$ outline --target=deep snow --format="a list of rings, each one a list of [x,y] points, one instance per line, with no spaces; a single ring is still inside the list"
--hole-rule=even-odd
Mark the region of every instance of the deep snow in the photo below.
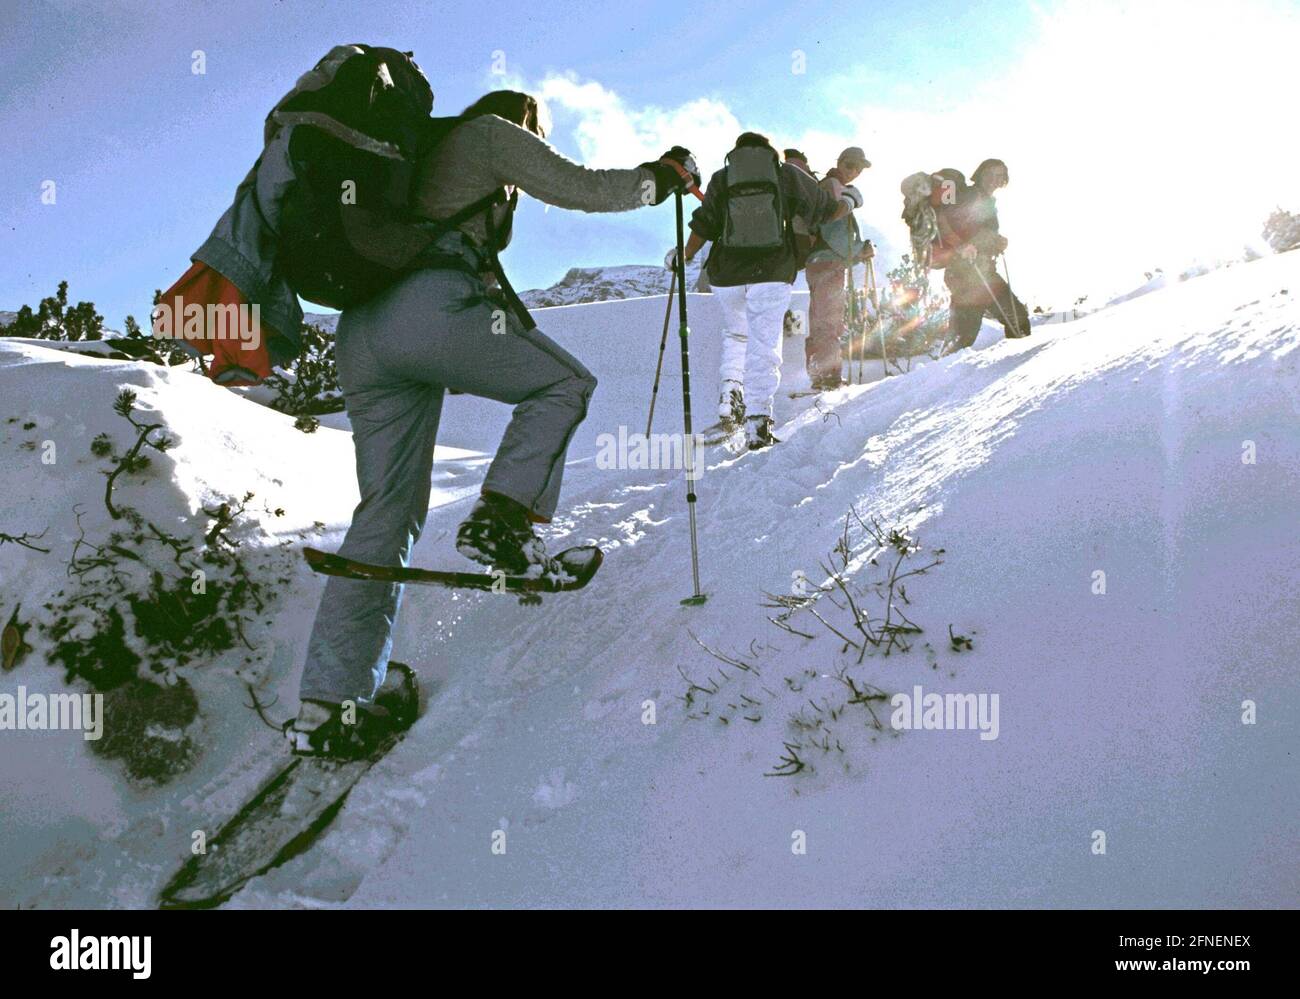
[[[555,545],[597,540],[609,550],[605,568],[589,590],[524,608],[509,597],[408,588],[394,654],[418,668],[429,702],[410,736],[359,785],[330,831],[307,854],[247,886],[231,906],[434,905],[1294,906],[1299,899],[1300,790],[1295,779],[1300,558],[1294,502],[1300,482],[1300,254],[1226,269],[1007,343],[988,325],[975,350],[818,400],[792,400],[803,341],[789,341],[775,450],[739,458],[715,452],[698,487],[704,607],[681,607],[691,588],[682,473],[597,468],[598,435],[643,429],[665,298],[550,308],[538,322],[596,372],[602,383],[573,447]],[[211,745],[196,770],[165,790],[132,789],[69,734],[2,734],[0,900],[5,905],[145,905],[188,846],[191,829],[216,825],[269,767],[277,741],[243,706],[244,690],[217,664],[198,678]],[[300,436],[287,418],[187,374],[0,343],[0,418],[23,413],[80,457],[120,384],[130,382],[182,438],[169,486],[130,487],[170,510],[250,488],[288,512],[267,533],[332,546],[355,498],[348,438],[336,429]],[[909,582],[909,615],[926,629],[909,654],[867,659],[852,674],[883,689],[998,693],[999,738],[983,742],[974,731],[874,731],[856,706],[828,725],[843,750],[806,754],[815,772],[772,778],[793,715],[844,700],[835,672],[852,659],[806,612],[791,619],[812,641],[773,628],[763,593],[787,593],[797,570],[817,582],[849,507],[912,530],[944,563]],[[0,611],[19,594],[53,584],[70,538],[70,504],[103,489],[88,460],[47,482],[12,433],[0,448],[6,480],[0,530],[26,529],[35,510],[53,523],[54,555],[0,549]],[[450,541],[509,413],[496,404],[455,396],[444,414],[434,496],[418,564],[457,565]],[[267,686],[288,713],[319,582],[302,569],[282,611]],[[708,422],[716,381],[718,325],[711,299],[690,295],[696,426]],[[681,427],[675,337],[671,334],[655,430]],[[57,674],[31,657],[2,683],[57,686]],[[720,668],[689,634],[727,655],[752,656],[753,673]],[[686,708],[687,678],[721,688]],[[973,639],[973,651],[951,651],[947,626]],[[1241,724],[1246,699],[1258,704],[1258,724]],[[1092,594],[1094,571],[1106,572],[1107,594]],[[1106,855],[1092,853],[1094,830],[1106,832]],[[1242,464],[1244,442],[1255,443],[1256,464]]]

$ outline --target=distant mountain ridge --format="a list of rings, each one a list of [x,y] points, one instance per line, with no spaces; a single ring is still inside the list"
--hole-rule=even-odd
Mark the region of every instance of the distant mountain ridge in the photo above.
[[[671,274],[659,265],[613,265],[570,269],[561,280],[547,288],[522,291],[518,297],[529,309],[582,304],[602,301],[639,298],[666,294]],[[701,285],[702,261],[696,261],[687,266],[688,289],[692,291],[708,291],[707,284]],[[304,314],[305,321],[331,331],[337,327],[338,314],[309,313]]]
[[[560,281],[544,289],[533,289],[521,293],[520,298],[528,308],[540,308],[612,300],[646,297],[665,294],[668,290],[671,274],[661,266],[649,265],[616,265],[586,268],[580,267],[571,268]],[[707,284],[700,287],[702,260],[687,265],[688,291],[707,291]]]

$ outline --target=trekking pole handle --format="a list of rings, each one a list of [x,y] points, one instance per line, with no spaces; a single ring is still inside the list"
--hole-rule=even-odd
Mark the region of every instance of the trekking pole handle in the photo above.
[[[665,157],[660,160],[660,162],[673,168],[682,178],[685,182],[685,189],[702,202],[704,201],[704,196],[696,184],[692,175],[679,163],[674,160]]]

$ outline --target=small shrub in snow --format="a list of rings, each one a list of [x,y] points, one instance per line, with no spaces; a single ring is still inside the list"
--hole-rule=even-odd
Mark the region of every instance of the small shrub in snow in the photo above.
[[[1264,239],[1273,250],[1278,253],[1284,252],[1300,246],[1300,215],[1284,211],[1279,207],[1267,218],[1262,234]]]
[[[123,514],[114,505],[112,500],[114,486],[119,476],[125,473],[141,474],[151,468],[151,458],[142,450],[147,447],[162,454],[174,446],[175,441],[164,433],[162,423],[143,424],[134,417],[134,406],[137,396],[133,391],[124,388],[114,402],[114,412],[126,419],[136,431],[136,439],[130,448],[120,454],[115,451],[111,435],[102,432],[91,441],[91,452],[95,457],[108,458],[112,463],[112,468],[104,473],[107,477],[104,502],[113,520],[121,519]]]
[[[142,329],[132,314],[125,319],[123,336],[111,341],[117,352],[134,359],[145,360],[164,366],[175,366],[190,362],[194,362],[202,368],[201,359],[179,346],[177,341],[157,337]],[[160,291],[155,291],[154,305],[158,304],[161,295]]]
[[[304,323],[301,331],[303,350],[286,372],[276,368],[266,383],[275,389],[276,394],[271,404],[274,409],[292,416],[311,416],[341,411],[343,407],[342,391],[339,384],[334,354],[334,337],[319,326]]]
[[[876,518],[864,519],[855,509],[846,516],[840,538],[821,568],[826,582],[817,585],[802,571],[794,573],[791,594],[767,594],[763,606],[778,612],[767,620],[787,634],[803,640],[793,651],[755,640],[744,650],[714,649],[693,634],[692,638],[715,662],[708,676],[678,668],[688,686],[682,697],[689,718],[715,720],[728,727],[734,722],[758,724],[774,710],[786,717],[786,728],[778,761],[765,775],[787,777],[815,772],[818,759],[833,758],[848,769],[856,762],[852,751],[864,735],[870,742],[890,731],[876,710],[890,695],[863,675],[866,663],[909,653],[923,629],[913,618],[908,584],[942,563],[943,548],[926,551],[905,527],[884,528]],[[790,671],[783,661],[793,655],[832,660]],[[764,675],[774,660],[787,669],[779,684]],[[823,644],[809,645],[829,637],[836,649],[832,654]]]
[[[197,755],[198,702],[182,672],[236,652],[247,666],[260,660],[255,631],[269,624],[276,588],[290,581],[287,553],[264,557],[256,566],[243,556],[239,537],[251,494],[204,509],[198,523],[185,519],[180,534],[165,528],[114,497],[115,487],[123,476],[137,476],[150,468],[146,448],[163,454],[173,444],[158,425],[137,417],[134,394],[126,389],[116,399],[113,410],[130,425],[133,443],[119,448],[109,433],[99,435],[92,444],[92,453],[111,462],[104,500],[111,522],[106,535],[92,540],[83,532],[74,545],[67,571],[70,582],[45,604],[40,626],[50,663],[63,667],[66,681],[80,680],[106,695],[106,738],[92,745],[99,754],[122,759],[131,777],[162,782],[187,768]]]
[[[947,291],[941,286],[933,287],[928,269],[915,265],[909,255],[904,255],[898,265],[887,273],[886,293],[882,301],[882,318],[892,367],[901,372],[909,371],[912,357],[925,355],[938,359],[946,343],[949,312]]]
[[[67,295],[68,281],[59,282],[56,295],[42,299],[36,311],[25,305],[20,308],[14,320],[3,329],[3,335],[16,337],[75,341],[90,340],[99,340],[103,338],[103,316],[96,312],[93,303],[81,302],[69,308]]]

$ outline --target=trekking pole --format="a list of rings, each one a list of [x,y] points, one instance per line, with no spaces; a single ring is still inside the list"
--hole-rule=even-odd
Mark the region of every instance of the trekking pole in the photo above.
[[[1009,297],[1014,304],[1015,299],[1014,292],[1010,277],[1009,268],[1009,264],[1004,253],[999,255],[1005,272],[1005,280],[1007,285]],[[1016,331],[1020,333],[1022,332],[1018,326]]]
[[[857,312],[857,298],[854,280],[852,258],[846,271],[850,308],[848,327],[849,341],[848,372],[848,380],[850,384],[858,384],[855,374],[855,359]]]
[[[874,255],[868,259],[868,295],[871,302],[880,339],[882,355],[882,366],[884,378],[889,376],[888,365],[884,327],[880,310],[874,266]]]
[[[967,261],[968,265],[979,279],[982,285],[988,294],[991,302],[996,308],[1003,321],[1005,328],[1015,328],[1010,322],[1005,311],[993,292],[989,284],[973,261]],[[1008,284],[1008,291],[1010,294],[1010,289]]]
[[[701,605],[707,599],[700,586],[694,478],[696,456],[692,425],[689,362],[689,334],[687,310],[684,241],[683,194],[679,188],[675,193],[677,251],[675,269],[678,279],[679,336],[680,340],[684,428],[683,454],[687,461],[687,499],[692,561],[694,594],[680,602],[685,605]]]
[[[658,359],[647,421],[647,428],[645,434],[647,441],[650,437],[653,417],[659,386],[666,345],[674,291],[676,286],[677,271],[675,266],[671,273],[670,284],[667,297],[667,305],[658,355]]]

